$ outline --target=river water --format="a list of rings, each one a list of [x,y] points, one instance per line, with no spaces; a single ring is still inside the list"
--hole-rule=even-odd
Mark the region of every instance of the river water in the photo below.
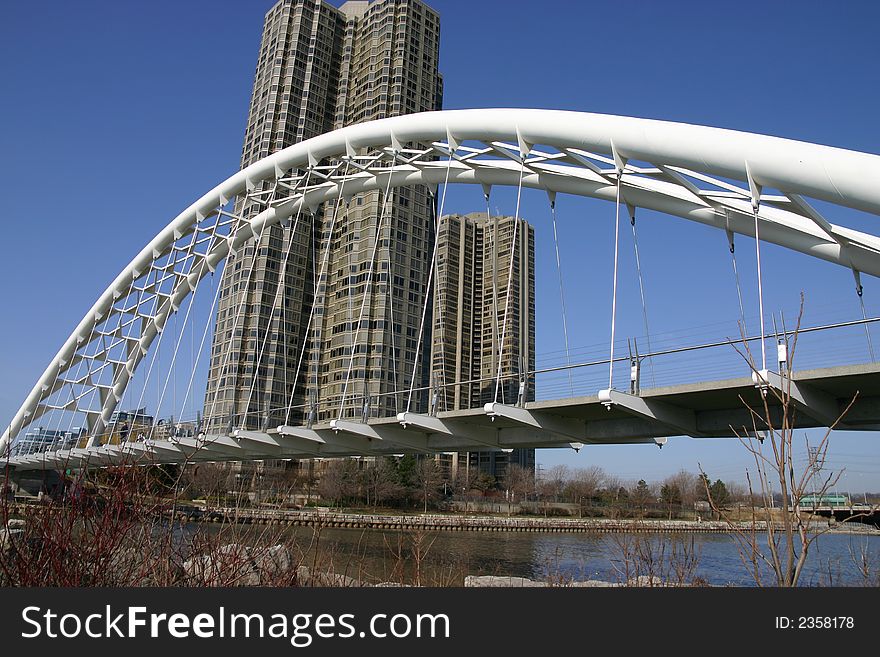
[[[489,575],[516,576],[562,583],[587,579],[621,582],[638,575],[654,575],[662,578],[691,582],[698,578],[712,585],[755,586],[755,578],[744,564],[736,538],[732,535],[715,533],[661,534],[570,534],[499,532],[424,532],[348,529],[324,529],[320,531],[302,527],[284,529],[286,537],[294,540],[302,556],[303,563],[372,582],[420,583],[424,585],[463,585],[464,575]],[[880,583],[880,535],[842,534],[823,534],[813,543],[801,580],[802,585],[855,586]],[[764,585],[773,585],[768,568],[763,568]],[[766,535],[760,534],[759,546],[766,555]]]

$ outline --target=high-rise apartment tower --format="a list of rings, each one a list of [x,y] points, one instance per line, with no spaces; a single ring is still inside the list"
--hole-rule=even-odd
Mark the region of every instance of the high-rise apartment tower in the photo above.
[[[475,214],[441,216],[438,231],[438,277],[434,292],[433,312],[432,368],[437,410],[455,410],[479,407],[488,402],[497,401],[512,405],[534,399],[534,378],[529,373],[535,370],[535,311],[534,228],[525,220],[507,216],[495,217]],[[472,452],[464,466],[502,479],[508,462],[534,469],[534,449],[518,449],[511,452]],[[461,468],[463,455],[450,455],[448,466],[453,472]]]
[[[222,277],[205,402],[206,421],[211,429],[229,426],[256,428],[323,420],[335,417],[388,414],[406,402],[390,391],[410,387],[414,371],[418,387],[427,384],[428,348],[417,349],[418,329],[427,290],[428,272],[434,237],[433,200],[425,187],[391,190],[387,203],[381,191],[360,194],[336,211],[335,204],[273,228],[238,253],[229,255]],[[321,0],[281,0],[266,13],[241,161],[243,167],[295,143],[349,124],[441,108],[442,80],[438,72],[439,15],[420,0],[380,0],[348,2],[337,8]],[[235,211],[246,218],[262,209],[258,204],[238,202]],[[381,244],[372,258],[375,239]],[[326,253],[327,268],[320,276]],[[347,401],[341,409],[343,390]]]

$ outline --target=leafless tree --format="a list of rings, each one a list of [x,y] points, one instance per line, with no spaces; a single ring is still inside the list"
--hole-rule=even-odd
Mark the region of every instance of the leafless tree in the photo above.
[[[667,478],[660,487],[660,497],[661,501],[665,506],[667,510],[667,517],[670,521],[673,516],[673,509],[681,506],[681,492],[676,482],[671,480],[671,478]]]
[[[204,496],[207,504],[215,503],[220,505],[220,498],[230,488],[230,471],[229,466],[212,463],[193,463],[186,467],[182,476],[182,484],[191,489],[193,495],[199,494]]]
[[[468,512],[469,502],[471,491],[478,489],[481,485],[481,474],[478,468],[472,468],[460,465],[455,473],[453,483],[454,489],[457,493],[461,493],[464,499],[465,505],[465,515]]]
[[[423,496],[424,508],[424,512],[427,513],[429,499],[434,499],[437,495],[438,491],[442,486],[444,480],[442,472],[433,458],[424,458],[419,460],[416,469],[416,482]]]
[[[647,507],[655,501],[657,496],[653,486],[649,484],[643,479],[642,479],[630,488],[630,500],[636,509],[638,514],[642,516],[647,512]]]
[[[571,480],[571,472],[567,466],[563,465],[557,465],[543,471],[536,481],[536,489],[543,507],[545,516],[546,516],[551,502],[557,503],[564,500],[566,492],[569,488]]]
[[[842,473],[826,470],[830,434],[856,401],[856,394],[814,446],[805,437],[806,465],[800,466],[796,457],[795,422],[796,411],[792,396],[792,370],[803,311],[803,294],[795,332],[783,336],[789,364],[780,371],[778,385],[772,385],[757,367],[747,341],[743,339],[743,350],[737,349],[749,365],[760,385],[760,399],[757,404],[740,397],[749,414],[751,426],[730,427],[751,456],[754,465],[746,474],[750,498],[758,497],[759,505],[752,507],[751,521],[744,530],[739,524],[729,522],[739,545],[741,558],[758,585],[763,585],[766,579],[763,568],[769,568],[774,586],[792,587],[798,584],[811,547],[824,530],[816,526],[814,516],[801,506],[801,500],[808,494],[822,497],[836,484]],[[723,519],[730,520],[730,514],[715,501],[707,487],[706,493],[715,512]],[[776,517],[771,511],[775,489],[779,490],[783,504]]]
[[[303,488],[307,478],[307,472],[299,467],[299,463],[292,461],[283,461],[264,475],[264,486],[268,487],[273,498],[283,506],[289,505],[297,492]]]
[[[703,493],[701,483],[698,475],[683,469],[665,480],[664,483],[674,487],[678,490],[680,503],[682,510],[687,509],[691,511],[694,509],[694,504]]]
[[[568,484],[569,495],[577,501],[581,517],[583,517],[584,505],[585,501],[590,509],[591,508],[593,499],[599,489],[603,486],[606,479],[606,474],[602,468],[594,465],[584,469],[579,469],[575,471]]]
[[[621,478],[615,475],[610,474],[606,474],[603,487],[602,488],[601,495],[607,507],[609,517],[616,518],[620,515],[622,501],[620,498],[621,491],[626,492]]]
[[[528,493],[534,489],[534,471],[523,467],[518,464],[510,464],[507,468],[502,483],[505,490],[508,503],[508,516],[511,516],[511,508],[513,503],[524,500]]]
[[[695,575],[702,554],[692,535],[628,532],[614,535],[612,542],[612,564],[618,577],[625,586],[653,587],[662,586],[693,586],[706,584]]]
[[[544,471],[542,478],[542,483],[545,491],[548,497],[552,497],[554,501],[559,502],[563,494],[566,483],[570,477],[570,472],[567,466],[563,464],[558,464]]]
[[[339,459],[328,463],[317,488],[320,496],[324,499],[340,503],[355,496],[357,489],[357,463],[350,459]]]
[[[383,458],[378,458],[373,462],[367,464],[360,474],[360,481],[363,487],[366,505],[377,507],[383,502],[401,494],[402,490],[397,481],[395,470],[389,461]]]

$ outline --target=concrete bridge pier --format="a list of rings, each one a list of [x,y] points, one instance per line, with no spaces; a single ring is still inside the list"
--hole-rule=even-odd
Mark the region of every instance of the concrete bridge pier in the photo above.
[[[11,465],[6,471],[7,475],[4,485],[4,493],[11,496],[18,495],[37,497],[41,494],[53,497],[62,493],[64,486],[64,479],[59,471],[51,469],[17,470]]]

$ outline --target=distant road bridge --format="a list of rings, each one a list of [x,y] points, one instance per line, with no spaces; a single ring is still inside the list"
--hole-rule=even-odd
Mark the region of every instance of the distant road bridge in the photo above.
[[[58,351],[0,437],[0,451],[16,469],[109,464],[133,458],[163,462],[293,458],[537,447],[572,447],[608,443],[661,443],[667,436],[726,437],[753,424],[744,403],[758,405],[763,391],[785,387],[785,348],[794,332],[766,330],[759,247],[765,241],[851,269],[861,297],[861,273],[880,277],[880,237],[833,223],[807,199],[880,216],[880,156],[750,133],[644,119],[549,110],[479,109],[414,114],[350,126],[291,146],[240,171],[209,191],[165,226],[112,281]],[[258,242],[268,228],[363,192],[425,184],[440,199],[439,187],[451,184],[481,185],[487,199],[497,185],[546,191],[552,208],[559,193],[609,200],[615,207],[615,236],[607,375],[583,396],[531,402],[497,399],[482,408],[438,413],[426,398],[394,417],[361,419],[343,413],[347,390],[343,389],[338,420],[297,426],[282,422],[233,425],[221,432],[206,423],[172,440],[158,439],[151,428],[146,436],[124,435],[124,445],[109,445],[122,403],[143,408],[147,389],[156,389],[155,417],[168,405],[168,350],[173,351],[169,367],[197,369],[215,307],[213,303],[189,338],[202,343],[185,364],[177,358],[182,339],[167,338],[164,364],[158,354],[163,335],[172,333],[171,318],[182,313],[182,324],[189,327],[199,283],[241,248]],[[754,362],[737,370],[752,377],[648,388],[638,378],[621,376],[623,369],[640,365],[642,357],[624,358],[615,329],[621,207],[635,230],[636,209],[646,208],[719,229],[733,254],[735,234],[755,238],[760,328]],[[858,391],[858,399],[839,427],[870,431],[880,427],[878,366],[869,364],[793,372],[791,394],[797,427],[831,427]],[[56,437],[69,436],[76,425],[75,448],[49,439],[32,450],[15,450],[29,430]],[[180,406],[202,395],[191,377]],[[259,211],[245,217],[235,213],[235,200]],[[145,377],[142,391],[129,389],[137,374]],[[863,305],[863,323],[873,361],[873,350]],[[215,420],[211,408],[204,408],[199,421]],[[522,387],[533,373],[518,373]]]
[[[800,509],[805,512],[813,514],[821,517],[833,519],[833,521],[840,523],[845,522],[872,525],[876,527],[880,527],[880,506],[863,503],[852,503],[847,505],[823,506],[813,506],[801,504]]]

